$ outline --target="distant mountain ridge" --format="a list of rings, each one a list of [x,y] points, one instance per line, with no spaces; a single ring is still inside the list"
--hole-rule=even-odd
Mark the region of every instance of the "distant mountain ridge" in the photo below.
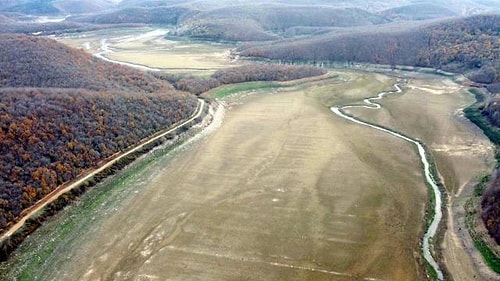
[[[291,61],[313,61],[361,62],[394,65],[405,65],[437,68],[449,71],[470,73],[470,77],[477,82],[489,84],[500,83],[500,47],[498,43],[500,39],[500,15],[479,15],[471,17],[431,23],[422,22],[417,25],[406,25],[378,26],[346,32],[333,32],[317,36],[279,41],[268,44],[248,44],[239,48],[239,54],[246,56]],[[493,75],[487,74],[493,70]]]
[[[437,18],[451,17],[458,16],[459,14],[445,7],[439,5],[433,4],[421,4],[415,4],[393,8],[381,12],[381,14],[392,20],[421,20]]]
[[[110,0],[3,0],[0,4],[0,12],[16,12],[24,14],[39,15],[51,15],[62,14],[81,13],[102,12],[102,11],[113,7],[116,3]]]
[[[269,5],[235,5],[204,11],[191,8],[185,5],[149,7],[146,5],[142,7],[129,7],[108,13],[88,16],[77,16],[69,19],[73,21],[102,24],[140,23],[151,24],[167,24],[176,26],[173,35],[213,40],[246,41],[262,41],[278,39],[291,28],[300,27],[342,27],[359,26],[380,24],[389,22],[386,17],[375,14],[356,8],[341,9],[332,7],[311,6],[307,7],[295,6],[281,6]]]

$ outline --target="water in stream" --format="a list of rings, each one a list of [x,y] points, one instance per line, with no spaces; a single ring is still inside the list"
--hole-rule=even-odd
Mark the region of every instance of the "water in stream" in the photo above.
[[[417,147],[419,156],[423,165],[426,182],[431,186],[434,193],[435,202],[434,209],[434,216],[431,223],[426,231],[423,238],[422,249],[423,255],[426,260],[436,272],[439,280],[444,280],[443,274],[438,264],[431,253],[431,241],[435,236],[440,222],[442,218],[442,200],[440,191],[436,181],[433,177],[430,170],[430,165],[423,145],[418,141],[386,128],[371,124],[356,118],[345,113],[344,110],[350,108],[357,108],[380,109],[381,105],[372,101],[378,100],[389,94],[401,93],[403,91],[398,84],[393,85],[397,91],[382,92],[374,97],[364,99],[364,102],[368,105],[349,105],[338,107],[332,107],[330,111],[343,118],[361,125],[369,127],[387,133],[411,143]]]

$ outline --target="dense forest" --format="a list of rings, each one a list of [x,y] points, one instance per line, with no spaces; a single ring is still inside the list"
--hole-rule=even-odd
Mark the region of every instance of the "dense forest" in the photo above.
[[[134,23],[157,24],[162,24],[175,25],[179,23],[182,18],[193,12],[189,9],[181,7],[161,7],[153,8],[134,7],[130,8],[126,8],[105,14],[92,15],[76,16],[69,19],[73,21],[99,24],[113,24]]]
[[[380,13],[393,21],[396,20],[400,21],[403,20],[422,20],[438,18],[449,17],[457,16],[457,13],[451,10],[446,7],[429,3],[419,3],[388,9]]]
[[[103,11],[103,10],[111,8],[114,6],[114,1],[106,0],[2,0],[0,3],[0,11],[7,12],[15,12],[27,14],[42,15],[55,15],[63,13],[87,13]]]
[[[480,215],[489,234],[495,239],[496,243],[500,245],[500,165],[498,161],[500,161],[500,152],[498,151],[500,144],[500,99],[497,97],[488,97],[476,90],[471,91],[476,95],[477,102],[464,110],[465,116],[482,129],[485,134],[496,147],[495,157],[497,161],[497,165],[496,170],[493,172],[492,179],[485,190],[481,190],[477,195],[482,196],[481,201]]]
[[[487,189],[483,195],[481,203],[481,217],[489,233],[500,246],[500,169],[497,169],[493,174],[493,178],[488,189]],[[483,105],[478,107],[479,113],[488,121],[491,128],[483,125],[482,128],[490,139],[496,146],[500,145],[500,100],[498,97],[492,99],[486,100]],[[497,162],[498,160],[498,154],[497,156]]]
[[[209,90],[225,84],[229,84],[256,81],[286,81],[322,75],[328,72],[324,69],[310,66],[290,65],[261,64],[259,65],[247,65],[219,70],[207,78],[191,76],[159,73],[153,73],[159,78],[165,80],[171,83],[176,89],[189,92],[196,95],[206,92]]]
[[[4,230],[22,211],[63,183],[71,180],[87,169],[97,166],[100,161],[135,144],[140,140],[191,115],[197,104],[195,96],[187,93],[199,94],[224,84],[252,81],[284,81],[325,74],[325,70],[310,66],[249,65],[216,71],[211,77],[206,78],[142,72],[131,68],[106,62],[92,56],[81,50],[73,49],[50,39],[22,35],[0,34],[0,68],[0,230]],[[175,90],[172,84],[182,92]]]
[[[494,174],[494,178],[490,186],[483,195],[481,203],[481,217],[487,230],[491,237],[495,239],[496,243],[500,245],[500,181],[500,170],[497,170]]]
[[[18,33],[31,34],[35,33],[41,35],[47,35],[58,34],[66,32],[79,32],[93,30],[97,29],[102,27],[86,23],[68,22],[55,22],[41,23],[25,22],[18,20],[15,16],[11,15],[12,17],[0,14],[0,33]]]
[[[197,101],[190,96],[177,94],[113,93],[102,92],[98,93],[80,89],[2,88],[0,94],[0,227],[3,230],[8,221],[12,221],[24,208],[28,207],[61,184],[74,178],[83,171],[98,164],[103,159],[134,144],[155,132],[168,127],[180,120],[187,118],[196,108]]]
[[[396,26],[392,29],[387,26],[383,28],[378,27],[366,28],[352,32],[336,32],[310,38],[279,41],[271,44],[254,43],[243,46],[238,50],[242,55],[247,56],[289,61],[300,61],[317,62],[324,61],[363,62],[381,64],[396,64],[438,68],[449,71],[458,72],[471,72],[469,77],[479,83],[492,84],[500,82],[500,15],[483,15],[432,24],[422,23],[416,26]],[[497,89],[494,85],[490,89]]]
[[[151,75],[135,69],[102,61],[80,49],[69,48],[55,40],[39,37],[9,34],[0,34],[0,79],[0,87],[38,87],[47,88],[51,87],[64,88],[83,88],[95,91],[105,90],[135,92],[146,92],[150,93],[171,90],[172,86],[166,82],[158,79]]]
[[[308,66],[270,65],[247,65],[238,67],[223,69],[215,72],[211,77],[217,80],[222,84],[227,84],[256,81],[286,81],[321,75],[326,73],[326,70],[320,68]]]
[[[137,70],[104,62],[80,50],[70,48],[53,40],[19,35],[2,34],[0,40],[0,134],[0,232],[24,210],[62,183],[73,179],[83,171],[95,166],[104,159],[173,124],[190,116],[196,108],[197,100],[193,95],[177,91],[168,82]]]
[[[304,35],[315,35],[327,32],[337,32],[342,28],[351,27],[381,25],[392,23],[438,19],[476,14],[499,9],[500,5],[493,3],[483,3],[472,1],[458,1],[451,5],[445,1],[345,1],[275,1],[271,2],[260,0],[249,2],[241,2],[204,0],[193,2],[178,0],[131,0],[120,2],[114,10],[96,15],[86,15],[73,17],[69,20],[91,23],[115,23],[171,24],[176,26],[170,35],[193,37],[206,40],[243,41],[271,41]]]
[[[149,1],[143,5],[128,7],[104,14],[75,16],[68,20],[85,23],[102,24],[140,23],[151,24],[164,24],[177,25],[171,35],[184,36],[212,40],[247,41],[258,41],[277,40],[284,34],[291,34],[290,29],[297,27],[339,27],[371,25],[385,23],[389,21],[385,16],[375,14],[356,8],[341,9],[333,7],[317,7],[313,6],[301,7],[263,4],[258,6],[254,5],[232,5],[228,7],[216,8],[204,11],[179,5],[169,5],[148,7]]]
[[[481,114],[487,118],[490,123],[496,127],[500,128],[500,99],[498,98],[492,98],[494,99],[489,99],[484,105],[480,107],[481,113]]]
[[[388,22],[387,18],[356,8],[350,8],[342,9],[331,7],[318,7],[312,6],[302,7],[267,5],[262,5],[258,6],[238,6],[226,7],[196,14],[187,18],[183,21],[181,26],[177,28],[174,34],[181,36],[187,36],[215,40],[246,41],[261,41],[276,40],[287,34],[291,34],[290,29],[297,27],[320,27],[327,28],[374,25]]]

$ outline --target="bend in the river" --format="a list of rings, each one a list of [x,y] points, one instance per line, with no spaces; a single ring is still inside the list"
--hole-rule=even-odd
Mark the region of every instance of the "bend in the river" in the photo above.
[[[433,177],[430,170],[430,165],[423,145],[417,140],[410,138],[392,130],[387,129],[380,126],[374,125],[352,116],[345,113],[344,109],[353,108],[381,109],[381,105],[373,101],[381,99],[386,95],[390,94],[401,93],[402,89],[398,84],[394,84],[395,91],[382,92],[375,96],[363,100],[366,105],[350,105],[331,107],[331,111],[343,118],[358,124],[372,128],[387,133],[411,143],[417,147],[420,160],[423,165],[426,182],[431,186],[434,193],[435,200],[434,211],[434,216],[431,223],[425,233],[423,238],[422,251],[425,259],[436,272],[439,280],[444,280],[443,274],[438,264],[432,255],[430,249],[430,240],[434,238],[437,232],[439,224],[442,218],[442,197],[437,182]]]
[[[152,71],[156,72],[162,70],[159,68],[153,68],[143,65],[126,62],[111,59],[105,56],[106,54],[114,52],[113,51],[113,50],[109,48],[110,43],[107,43],[107,39],[101,39],[100,44],[100,49],[101,51],[95,54],[94,55],[94,56],[106,61],[135,68],[146,71]]]

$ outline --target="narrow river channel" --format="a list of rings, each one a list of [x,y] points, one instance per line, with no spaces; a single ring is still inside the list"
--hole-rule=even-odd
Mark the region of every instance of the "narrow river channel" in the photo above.
[[[444,280],[443,274],[438,264],[431,254],[431,241],[435,236],[440,222],[442,218],[442,200],[440,191],[436,181],[431,174],[430,167],[423,145],[418,141],[391,130],[375,125],[366,122],[345,113],[344,109],[357,108],[380,109],[381,105],[372,101],[382,99],[385,95],[392,94],[401,93],[402,91],[401,87],[396,83],[394,87],[396,91],[381,92],[376,96],[368,98],[363,100],[366,105],[348,105],[337,107],[331,107],[331,111],[337,115],[352,122],[378,130],[387,133],[416,145],[421,162],[423,165],[426,182],[431,186],[434,193],[435,201],[434,210],[435,214],[430,225],[424,234],[422,248],[424,258],[432,267],[436,272],[439,280]]]
[[[426,181],[432,188],[435,197],[434,216],[431,223],[426,231],[423,238],[422,249],[423,255],[425,259],[432,267],[436,272],[439,280],[444,280],[443,274],[438,264],[434,259],[431,253],[431,241],[435,236],[440,222],[442,218],[442,197],[438,186],[430,171],[430,166],[423,145],[418,141],[391,130],[375,125],[366,122],[345,113],[344,110],[350,108],[357,108],[380,109],[381,105],[373,101],[382,99],[385,95],[399,93],[403,92],[398,84],[394,84],[395,91],[380,92],[377,96],[367,98],[362,101],[367,105],[346,105],[338,107],[331,107],[331,111],[343,118],[361,125],[373,128],[379,130],[416,145],[420,158],[422,164],[423,164]],[[157,71],[161,69],[119,61],[112,60],[104,56],[106,54],[112,52],[106,39],[102,39],[100,43],[101,45],[101,52],[95,54],[95,56],[110,62],[129,66],[149,71]]]
[[[138,69],[145,71],[151,71],[155,72],[160,71],[162,70],[158,68],[153,68],[143,65],[131,63],[120,61],[114,60],[107,57],[105,55],[114,51],[109,47],[110,45],[111,44],[107,43],[107,39],[101,39],[100,44],[100,49],[101,51],[95,54],[94,55],[94,56],[106,61],[109,62],[126,66]]]

